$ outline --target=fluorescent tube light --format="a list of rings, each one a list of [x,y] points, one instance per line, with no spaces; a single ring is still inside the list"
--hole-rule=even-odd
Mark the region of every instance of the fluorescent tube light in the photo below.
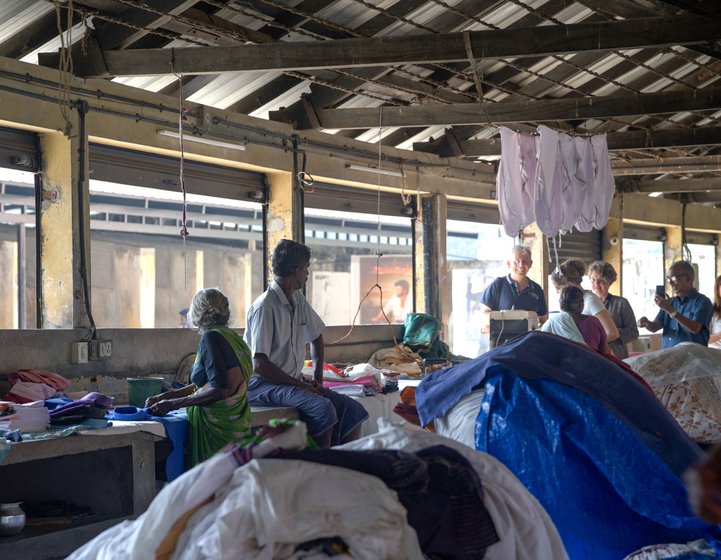
[[[183,141],[192,142],[212,146],[242,151],[246,149],[245,145],[214,140],[190,134],[183,134]],[[159,135],[171,138],[180,139],[180,133],[176,131],[166,130],[162,129],[157,131]]]
[[[402,177],[402,173],[400,171],[384,169],[380,169],[372,167],[360,165],[352,164],[346,164],[346,168],[352,170],[361,171],[371,173],[379,174],[396,177]]]

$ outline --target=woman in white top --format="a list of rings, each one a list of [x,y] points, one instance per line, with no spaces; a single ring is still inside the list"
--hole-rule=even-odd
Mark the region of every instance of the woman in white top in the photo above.
[[[591,290],[583,290],[584,294],[584,306],[582,314],[596,317],[601,323],[606,333],[606,341],[609,343],[619,338],[620,333],[611,315],[599,297],[594,294]],[[551,273],[551,279],[557,291],[568,285],[576,286],[582,289],[581,284],[583,277],[586,273],[587,268],[585,263],[577,259],[570,259],[565,261]]]
[[[714,348],[721,349],[721,275],[716,280],[714,290],[714,299],[713,314],[710,327],[710,336],[708,346]]]

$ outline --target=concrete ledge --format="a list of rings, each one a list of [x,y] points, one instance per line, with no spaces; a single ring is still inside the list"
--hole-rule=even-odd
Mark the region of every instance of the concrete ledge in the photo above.
[[[251,428],[257,428],[266,424],[272,419],[288,419],[293,420],[298,419],[298,410],[292,407],[263,407],[253,406],[251,409]]]

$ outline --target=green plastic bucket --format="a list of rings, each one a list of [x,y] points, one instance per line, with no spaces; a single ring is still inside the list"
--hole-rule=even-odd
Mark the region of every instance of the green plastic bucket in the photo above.
[[[161,377],[143,377],[141,378],[127,378],[128,386],[128,390],[129,404],[136,407],[141,408],[145,406],[145,402],[147,398],[161,393],[164,379]]]

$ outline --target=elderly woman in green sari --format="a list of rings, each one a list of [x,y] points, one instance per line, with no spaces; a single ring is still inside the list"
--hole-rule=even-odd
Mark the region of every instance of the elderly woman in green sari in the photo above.
[[[190,377],[191,382],[187,387],[170,391],[148,398],[145,404],[150,414],[162,416],[173,410],[186,407],[190,428],[188,467],[192,467],[208,458],[228,443],[241,439],[250,429],[250,407],[247,397],[247,383],[252,373],[252,362],[249,350],[242,337],[227,326],[230,315],[228,299],[217,289],[210,288],[199,291],[195,296],[190,307],[189,318],[201,337],[194,365]]]

